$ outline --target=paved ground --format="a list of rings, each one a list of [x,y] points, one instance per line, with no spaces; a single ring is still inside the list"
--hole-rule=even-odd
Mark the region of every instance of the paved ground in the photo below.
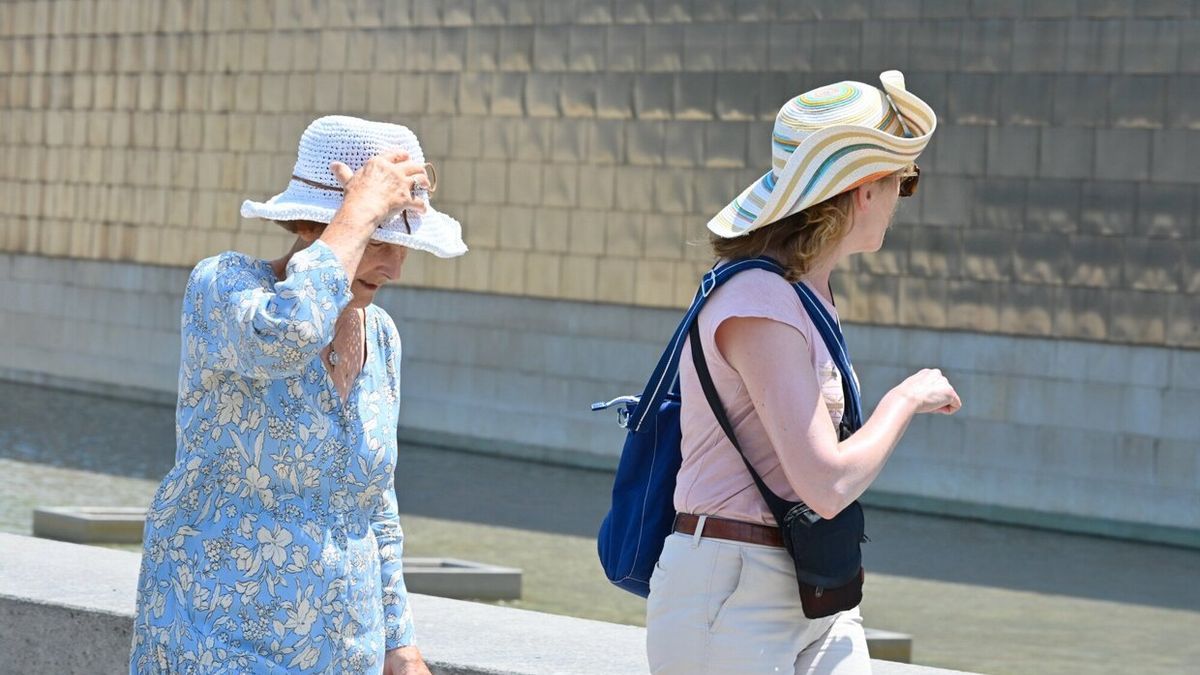
[[[1200,661],[1200,552],[939,518],[874,510],[868,512],[868,584],[863,611],[869,626],[914,634],[914,659],[920,663],[992,673],[1186,673]],[[412,555],[447,555],[521,567],[525,572],[525,597],[516,606],[622,622],[641,623],[643,601],[607,586],[595,560],[593,532],[606,507],[610,475],[425,448],[402,447],[399,480],[402,517]],[[172,410],[0,383],[0,519],[0,530],[28,533],[30,508],[40,504],[144,505],[173,457]]]

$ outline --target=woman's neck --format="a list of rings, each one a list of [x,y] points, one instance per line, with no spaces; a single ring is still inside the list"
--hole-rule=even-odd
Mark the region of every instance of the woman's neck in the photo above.
[[[841,259],[840,247],[831,254],[823,256],[814,261],[809,270],[801,276],[801,280],[811,287],[831,304],[834,304],[830,283],[831,274]],[[768,252],[767,255],[777,260],[786,260],[789,256],[774,252]]]
[[[837,258],[830,257],[818,260],[809,271],[802,275],[802,279],[820,295],[832,304],[834,303],[830,282],[831,275],[837,263]]]
[[[362,323],[361,319],[365,319],[365,315],[361,310],[362,308],[346,306],[338,316],[335,321],[335,335],[343,334],[347,329],[353,330],[359,327]]]

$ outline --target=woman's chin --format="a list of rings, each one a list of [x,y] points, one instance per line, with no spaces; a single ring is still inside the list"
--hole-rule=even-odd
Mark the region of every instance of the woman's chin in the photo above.
[[[372,303],[377,293],[380,289],[381,285],[372,284],[360,279],[356,279],[351,285],[351,291],[352,297],[349,306],[357,308],[366,307]]]
[[[373,301],[375,296],[375,292],[367,292],[356,288],[347,307],[358,309],[364,308],[370,305]]]

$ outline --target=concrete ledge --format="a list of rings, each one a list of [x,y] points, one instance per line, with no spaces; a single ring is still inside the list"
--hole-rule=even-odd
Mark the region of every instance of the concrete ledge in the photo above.
[[[37,507],[33,511],[32,530],[34,536],[62,541],[77,543],[124,543],[141,544],[143,535],[146,509],[138,507]]]
[[[405,558],[405,577],[410,591],[450,598],[490,601],[520,599],[522,570],[451,558]],[[138,507],[39,507],[34,510],[32,532],[35,537],[82,544],[123,543],[136,544],[142,543],[146,509]]]
[[[452,558],[414,558],[404,557],[404,575],[407,587],[410,592],[449,598],[475,600],[512,600],[521,598],[522,586],[522,570],[518,569]]]
[[[873,659],[882,660],[907,664],[911,662],[912,656],[913,640],[911,635],[897,632],[866,628],[865,629],[869,652]]]
[[[0,650],[0,675],[23,673],[126,673],[139,558],[133,553],[0,533]],[[648,672],[644,651],[645,631],[641,628],[412,594],[419,642],[432,670],[440,675],[613,675]],[[879,675],[930,675],[954,672],[875,660],[872,671]]]

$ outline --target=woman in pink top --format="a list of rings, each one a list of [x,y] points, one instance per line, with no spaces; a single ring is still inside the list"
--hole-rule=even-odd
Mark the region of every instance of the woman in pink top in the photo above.
[[[703,350],[714,384],[747,458],[773,493],[792,501],[803,501],[822,518],[832,518],[858,498],[878,475],[915,413],[954,413],[962,402],[939,370],[921,370],[888,392],[862,428],[843,441],[837,432],[845,407],[841,373],[790,282],[802,282],[817,294],[832,317],[837,317],[829,282],[831,271],[848,255],[880,249],[900,197],[913,193],[919,173],[914,162],[933,133],[937,119],[927,104],[905,90],[902,74],[891,70],[881,76],[883,89],[856,82],[841,82],[795,97],[780,110],[773,133],[773,168],[709,222],[714,252],[719,261],[769,255],[787,269],[787,278],[762,270],[742,272],[714,292],[698,319]],[[682,398],[682,461],[673,502],[680,515],[653,575],[647,609],[648,657],[654,673],[869,673],[870,664],[858,607],[819,619],[805,618],[793,563],[781,542],[779,528],[732,443],[719,425],[703,393],[687,346],[680,363]]]

